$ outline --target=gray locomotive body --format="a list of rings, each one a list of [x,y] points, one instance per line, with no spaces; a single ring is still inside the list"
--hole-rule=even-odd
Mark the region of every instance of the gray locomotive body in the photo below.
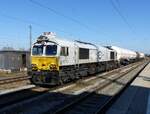
[[[51,33],[45,33],[45,34],[38,37],[37,42],[35,42],[32,48],[31,58],[32,60],[32,67],[29,71],[29,75],[33,78],[31,78],[31,82],[35,84],[43,84],[54,85],[78,79],[85,76],[94,74],[100,72],[114,69],[118,67],[121,61],[121,59],[126,59],[124,58],[130,59],[134,58],[134,54],[136,54],[137,53],[132,53],[128,51],[123,52],[123,53],[113,48],[104,47],[99,45],[95,45],[91,43],[84,42],[78,41],[70,41],[62,39],[61,39],[57,37]]]

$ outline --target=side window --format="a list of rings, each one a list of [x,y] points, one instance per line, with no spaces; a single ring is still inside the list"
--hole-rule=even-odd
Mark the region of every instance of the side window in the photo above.
[[[110,55],[110,59],[115,59],[115,55],[114,52],[111,52]]]
[[[89,49],[81,48],[79,48],[79,59],[89,59]]]
[[[69,54],[69,48],[67,47],[61,47],[61,50],[60,55],[63,56],[68,56]]]

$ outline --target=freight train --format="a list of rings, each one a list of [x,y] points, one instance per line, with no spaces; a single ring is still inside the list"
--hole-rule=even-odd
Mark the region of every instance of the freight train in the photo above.
[[[28,72],[28,73],[31,77],[31,83],[38,85],[56,85],[68,82],[69,81],[76,80],[82,77],[104,71],[111,70],[117,68],[122,64],[125,65],[138,60],[144,58],[144,54],[121,48],[114,46],[104,46],[96,45],[91,43],[83,42],[75,40],[76,41],[70,41],[63,39],[57,37],[54,33],[50,32],[45,32],[37,38],[37,41],[33,44],[31,54],[31,67]]]

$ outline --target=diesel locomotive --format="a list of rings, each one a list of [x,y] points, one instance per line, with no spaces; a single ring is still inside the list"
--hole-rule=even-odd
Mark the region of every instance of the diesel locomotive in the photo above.
[[[31,54],[31,68],[29,68],[28,73],[31,77],[31,83],[38,85],[56,85],[68,82],[69,81],[76,80],[82,77],[104,71],[109,70],[115,69],[116,68],[125,61],[132,61],[136,59],[137,57],[137,53],[133,51],[128,50],[113,46],[108,46],[102,47],[104,46],[97,45],[90,43],[78,41],[77,40],[73,41],[66,40],[58,37],[54,33],[50,32],[45,32],[37,38],[37,41],[33,44]],[[144,58],[144,57],[143,53],[139,53],[138,56],[140,58]]]

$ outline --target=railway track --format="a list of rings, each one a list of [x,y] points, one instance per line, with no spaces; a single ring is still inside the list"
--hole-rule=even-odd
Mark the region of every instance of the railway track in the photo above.
[[[17,77],[12,77],[1,79],[0,80],[0,85],[7,84],[15,82],[27,80],[31,78],[30,76],[15,76]],[[122,68],[120,68],[110,71],[109,72],[110,74],[117,71],[121,69]],[[85,77],[80,80],[83,80],[88,78],[90,77]],[[124,68],[131,66],[129,64],[128,66],[124,66]],[[135,64],[134,62],[133,64]],[[109,75],[108,73],[107,75]]]
[[[128,81],[126,85],[121,88],[114,96],[111,96],[99,95],[98,92],[99,91],[102,89],[103,89],[111,83],[109,82],[104,84],[104,85],[94,89],[92,91],[85,93],[81,95],[76,99],[72,100],[72,102],[68,103],[53,113],[56,114],[105,114],[105,113],[107,110],[113,103],[121,94],[129,85],[136,77],[145,67],[148,63],[146,64],[139,70],[137,72],[134,77],[133,77]],[[137,68],[139,66],[135,66],[137,67],[133,68],[125,73],[114,79],[111,81],[115,81],[121,78],[127,74],[131,72]]]
[[[15,76],[17,77],[6,78],[4,79],[0,79],[0,85],[7,84],[15,82],[22,81],[30,79],[30,77],[28,76]]]
[[[91,90],[90,92],[79,95],[73,96],[75,95],[66,95],[60,92],[63,91],[67,91],[67,88],[71,87],[71,88],[77,85],[78,85],[78,83],[73,83],[65,85],[62,87],[63,86],[58,87],[54,87],[50,89],[45,89],[38,87],[33,88],[26,90],[18,91],[18,92],[2,96],[0,96],[0,99],[2,99],[0,105],[0,109],[2,109],[0,112],[1,113],[6,112],[6,114],[8,113],[8,114],[12,112],[12,111],[17,113],[22,112],[24,113],[24,111],[27,113],[34,113],[36,112],[32,112],[34,108],[35,105],[39,105],[44,102],[45,103],[41,106],[45,105],[44,106],[48,108],[46,109],[41,110],[38,112],[47,113],[68,113],[64,111],[67,109],[68,112],[68,108],[73,109],[69,106],[73,107],[77,105],[74,105],[79,103],[78,101],[82,102],[83,101],[85,100],[86,101],[86,98],[91,97],[91,95],[95,95],[95,99],[97,95],[96,93],[100,88],[96,88],[96,90]],[[122,76],[120,75],[126,74],[129,72],[129,68],[128,67],[134,66],[138,67],[140,64],[140,62],[137,66],[136,64],[126,66],[123,68],[121,68],[111,71],[100,76],[92,77],[92,78],[90,77],[86,79],[85,80],[83,79],[78,82],[80,82],[79,84],[83,82],[86,80],[87,84],[88,82],[89,81],[96,80],[101,77],[101,79],[105,79],[106,78],[110,76],[108,75],[112,75],[112,77],[114,77],[114,79],[107,80],[105,81],[107,82],[101,82],[101,88],[101,89],[106,87],[110,84],[110,80],[112,81],[119,80]],[[113,75],[118,73],[118,71],[121,71],[124,70],[118,77],[114,76]],[[73,101],[74,99],[74,102],[67,102],[69,101]],[[58,108],[56,112],[56,108],[57,106],[59,109]],[[55,107],[55,108],[49,108],[51,107]],[[20,110],[17,108],[20,107]],[[135,67],[131,69],[133,70]],[[27,108],[28,110],[28,111],[26,110]],[[63,104],[63,109],[62,107]],[[84,100],[82,100],[83,98]],[[31,111],[30,109],[31,107]],[[80,97],[80,100],[79,99]],[[58,105],[59,104],[61,105]]]

